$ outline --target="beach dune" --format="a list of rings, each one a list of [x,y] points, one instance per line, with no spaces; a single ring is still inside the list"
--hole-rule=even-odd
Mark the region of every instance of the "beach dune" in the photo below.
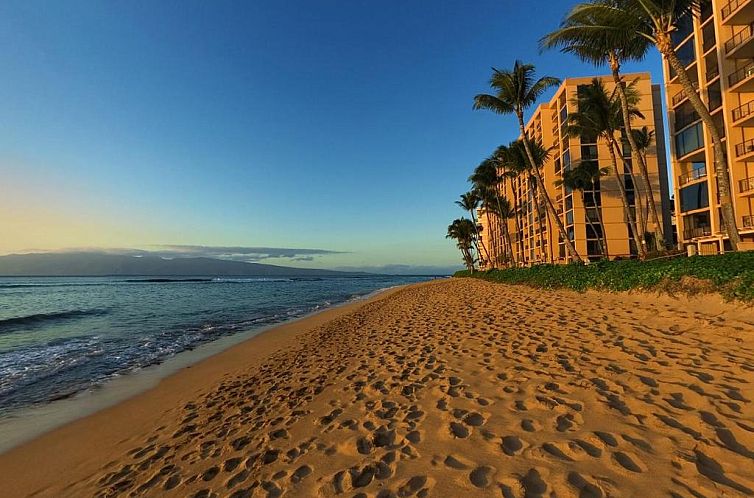
[[[390,291],[367,302],[336,309],[270,331],[167,378],[150,391],[0,455],[3,496],[253,496],[444,497],[475,496],[519,497],[682,496],[754,496],[754,311],[713,297],[679,298],[641,294],[611,294],[537,290],[467,279],[450,279]]]

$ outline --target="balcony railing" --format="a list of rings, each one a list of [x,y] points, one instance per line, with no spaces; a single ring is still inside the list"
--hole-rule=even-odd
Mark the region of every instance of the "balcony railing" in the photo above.
[[[725,53],[728,54],[743,44],[751,39],[754,35],[754,22],[741,30],[725,43]]]
[[[690,172],[679,176],[679,185],[684,185],[693,181],[706,177],[707,175],[706,167],[702,167],[693,170]]]
[[[735,150],[736,158],[750,153],[754,153],[754,139],[751,139],[738,144],[735,146]]]
[[[674,107],[687,98],[688,98],[688,94],[685,89],[680,91],[673,96],[671,100],[672,106]],[[694,87],[697,92],[699,91],[698,83],[694,83]]]
[[[742,193],[749,192],[754,190],[754,177],[748,177],[750,178],[743,179],[739,181],[739,191]]]
[[[730,74],[728,77],[729,86],[732,87],[743,81],[753,75],[754,75],[754,61],[747,64],[743,67]]]
[[[726,19],[743,4],[749,0],[732,0],[726,4],[721,11],[723,21]]]
[[[711,235],[712,231],[711,230],[711,226],[700,226],[698,227],[691,228],[683,230],[684,239],[690,239],[694,238],[707,236]]]
[[[747,216],[743,216],[742,223],[743,228],[754,228],[754,216],[749,215]]]
[[[733,122],[735,122],[750,116],[754,113],[754,100],[733,109],[732,114]]]

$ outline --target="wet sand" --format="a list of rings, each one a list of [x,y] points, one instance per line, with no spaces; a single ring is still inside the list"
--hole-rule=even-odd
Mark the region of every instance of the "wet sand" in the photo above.
[[[754,488],[754,310],[709,296],[691,299],[641,294],[571,293],[456,279],[426,283],[391,291],[367,302],[330,310],[298,322],[278,327],[165,379],[152,390],[52,432],[0,456],[1,496],[360,496],[504,496],[752,496]]]

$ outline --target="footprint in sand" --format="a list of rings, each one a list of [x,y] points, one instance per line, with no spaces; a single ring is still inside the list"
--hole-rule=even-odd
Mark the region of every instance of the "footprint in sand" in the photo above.
[[[495,468],[491,466],[481,466],[474,469],[469,475],[469,479],[472,484],[478,488],[485,488],[491,485],[493,481],[493,478],[496,472]]]
[[[510,456],[514,456],[521,452],[523,448],[523,443],[518,437],[514,436],[504,436],[502,440],[501,446],[505,454]]]

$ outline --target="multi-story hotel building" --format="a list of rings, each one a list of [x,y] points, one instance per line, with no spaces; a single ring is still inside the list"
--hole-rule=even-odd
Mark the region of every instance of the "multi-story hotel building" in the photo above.
[[[599,239],[604,226],[608,257],[612,258],[634,256],[637,252],[626,217],[617,180],[611,171],[597,182],[595,192],[584,197],[580,192],[571,190],[558,183],[564,172],[583,161],[596,161],[600,168],[612,168],[607,144],[599,140],[568,136],[564,129],[569,112],[575,112],[577,105],[575,99],[580,86],[591,84],[593,77],[566,79],[549,102],[537,106],[526,127],[527,133],[552,152],[541,170],[545,186],[576,249],[583,258],[598,259],[602,257]],[[520,264],[533,264],[549,262],[569,262],[569,257],[556,225],[546,213],[541,196],[537,196],[535,185],[527,174],[501,183],[501,193],[521,212],[519,228],[513,218],[507,220],[516,260]],[[644,117],[632,120],[632,126],[637,129],[646,126],[655,133],[655,140],[646,152],[646,160],[655,200],[667,243],[671,236],[667,170],[660,86],[652,85],[649,73],[625,74],[624,80],[634,84],[641,97],[638,107]],[[500,254],[504,243],[499,221],[482,209],[479,213],[483,242],[492,259],[501,262]],[[636,196],[631,176],[625,169],[624,163],[618,157],[618,169],[626,185],[629,202],[634,203]],[[614,90],[612,77],[600,77],[608,93]],[[631,151],[626,141],[623,152],[626,163],[631,165]],[[647,228],[650,232],[655,228],[650,219]],[[484,260],[483,269],[493,265]]]
[[[722,136],[728,162],[735,220],[743,241],[741,249],[754,249],[754,0],[714,0],[703,3],[700,13],[682,20],[671,38],[678,54],[703,101],[707,105]],[[674,72],[665,61],[665,79],[671,143],[675,206],[680,247],[694,245],[701,254],[717,253],[729,246],[720,214],[720,205],[714,169],[713,143],[709,131],[692,107]]]

